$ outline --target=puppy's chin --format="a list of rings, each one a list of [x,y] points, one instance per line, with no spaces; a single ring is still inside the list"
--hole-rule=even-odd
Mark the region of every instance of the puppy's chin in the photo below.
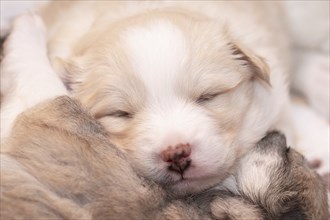
[[[152,145],[147,145],[149,151],[153,150],[152,152],[144,151],[142,147],[136,146],[140,150],[130,154],[129,155],[130,159],[136,172],[142,176],[151,180],[161,185],[169,191],[177,195],[184,195],[192,193],[197,193],[219,184],[221,184],[236,167],[237,161],[240,157],[233,149],[238,148],[233,145],[225,147],[225,144],[213,146],[210,144],[218,141],[210,141],[206,140],[202,143],[194,145],[189,158],[191,161],[189,166],[182,172],[172,169],[173,164],[162,160],[155,149],[152,148]],[[209,132],[209,136],[212,137],[211,132]],[[208,150],[206,146],[211,147]]]
[[[193,179],[189,179],[189,178],[167,183],[166,184],[162,184],[165,189],[166,190],[175,197],[185,196],[186,195],[200,192],[206,190],[215,186],[221,183],[221,182],[225,179],[218,176],[214,177],[203,178]]]

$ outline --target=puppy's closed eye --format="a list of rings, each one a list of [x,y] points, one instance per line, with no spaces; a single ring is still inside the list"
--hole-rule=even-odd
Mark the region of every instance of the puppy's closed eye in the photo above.
[[[133,113],[127,112],[128,111],[119,110],[115,110],[117,111],[113,111],[109,113],[102,114],[96,115],[96,117],[97,119],[105,117],[113,117],[125,119],[129,119],[133,117]]]
[[[109,116],[124,118],[129,118],[133,117],[133,114],[126,111],[118,110],[117,111],[110,113]]]
[[[216,93],[209,93],[203,94],[199,97],[197,97],[199,98],[195,101],[200,104],[213,100],[216,97],[224,93],[225,92],[220,92]]]
[[[203,103],[209,101],[210,101],[222,93],[215,93],[211,94],[213,93],[207,93],[209,94],[204,94],[200,96],[197,100],[197,103]]]

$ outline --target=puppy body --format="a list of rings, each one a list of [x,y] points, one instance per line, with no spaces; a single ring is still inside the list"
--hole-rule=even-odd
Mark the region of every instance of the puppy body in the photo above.
[[[179,201],[175,202],[175,206],[165,200],[165,194],[160,187],[139,177],[133,171],[123,152],[110,143],[108,134],[99,123],[89,115],[79,103],[67,97],[62,97],[29,109],[40,102],[66,93],[64,87],[52,69],[46,55],[43,26],[41,20],[33,15],[26,15],[17,19],[14,24],[14,28],[5,46],[5,62],[1,64],[3,77],[13,85],[11,89],[18,97],[26,95],[26,99],[19,99],[15,96],[11,96],[12,91],[2,90],[4,97],[1,114],[2,123],[8,125],[0,130],[6,134],[1,143],[1,208],[0,213],[1,219],[19,219],[23,218],[38,219],[47,219],[51,218],[62,219],[121,219],[125,218],[134,219],[149,219],[159,215],[159,219],[188,218],[193,219],[200,218],[201,212],[191,206]],[[32,72],[39,77],[37,82],[28,80],[24,82],[24,87],[19,87],[23,80],[29,77]],[[33,95],[35,91],[44,91],[37,100]],[[8,107],[16,105],[18,111],[11,112],[7,111]],[[27,58],[24,52],[27,48],[32,53]],[[15,119],[16,125],[12,128]],[[22,41],[24,36],[27,41]]]
[[[199,191],[222,182],[233,169],[238,159],[263,136],[266,131],[275,127],[285,130],[289,124],[286,106],[288,97],[286,80],[288,45],[278,17],[280,13],[279,6],[266,3],[222,2],[138,2],[53,2],[42,13],[49,29],[49,55],[57,72],[71,89],[74,96],[106,127],[112,138],[113,142],[127,152],[136,170],[142,175],[181,193]],[[161,154],[172,146],[187,144],[191,147],[190,165],[183,175],[168,170],[169,164],[161,159]]]
[[[320,179],[314,171],[309,168],[301,155],[293,150],[287,149],[284,136],[277,133],[269,134],[243,157],[233,177],[231,186],[236,185],[236,189],[211,189],[191,196],[174,199],[165,193],[162,188],[151,182],[137,176],[131,167],[124,153],[109,142],[109,138],[101,125],[87,113],[83,109],[79,103],[67,97],[59,97],[52,101],[44,103],[22,114],[16,122],[11,136],[6,142],[6,151],[1,153],[1,218],[46,218],[55,217],[59,219],[118,219],[122,218],[139,219],[143,218],[172,219],[229,219],[233,220],[254,219],[258,220],[269,219],[328,219],[326,191]],[[263,178],[253,178],[259,176]]]
[[[292,216],[296,207],[302,215],[316,219],[323,219],[326,214],[326,195],[318,177],[305,165],[298,153],[286,150],[285,138],[278,134],[270,134],[242,159],[228,189],[220,191],[213,189],[196,195],[174,199],[159,186],[138,176],[131,167],[124,152],[109,142],[109,134],[79,103],[67,97],[62,97],[43,103],[24,113],[17,120],[10,137],[4,141],[1,147],[1,218],[22,218],[97,219],[118,219],[125,218],[136,219],[147,218],[168,219],[229,219],[237,220],[249,218],[254,219],[274,218]],[[33,35],[41,33],[38,18],[27,15],[16,22],[16,26],[7,45],[14,48],[5,64],[6,70],[17,60],[24,64],[24,53],[20,53],[20,46],[14,42],[23,35],[33,42],[37,40]],[[3,72],[15,85],[32,70],[28,68],[17,72]],[[42,59],[37,62],[28,63],[35,68],[45,70],[51,70],[47,59]],[[35,74],[49,79],[56,74],[52,71],[40,71]],[[44,81],[45,85],[61,94],[55,81]],[[27,91],[39,90],[32,82],[28,81],[25,84]],[[44,93],[44,99],[53,97],[54,93]],[[283,204],[282,197],[288,198],[290,206]],[[30,58],[42,57],[39,52]],[[28,103],[37,103],[32,96]],[[15,86],[16,92],[20,95],[22,91]],[[251,176],[258,177],[258,175],[264,177],[251,180]],[[29,32],[21,31],[22,24]],[[10,77],[9,73],[14,73],[16,77]],[[0,112],[6,120],[6,114]],[[11,103],[7,99],[6,105]],[[37,46],[32,43],[27,45]]]
[[[0,215],[2,219],[27,219],[46,218],[48,219],[52,218],[61,219],[59,218],[68,219],[92,219],[90,213],[86,210],[85,210],[76,203],[55,193],[55,192],[51,190],[38,179],[29,173],[27,168],[20,163],[11,156],[1,153],[1,208]]]
[[[45,218],[56,217],[62,219],[118,219],[126,218],[133,219],[152,218],[166,206],[164,193],[159,187],[139,178],[131,168],[124,154],[109,142],[109,138],[101,126],[90,116],[86,113],[78,103],[67,97],[61,97],[25,113],[18,120],[11,136],[5,143],[5,150],[1,155],[1,187],[2,191],[1,200],[1,217],[29,218]],[[184,208],[180,213],[185,218],[198,218],[198,211],[186,212]]]

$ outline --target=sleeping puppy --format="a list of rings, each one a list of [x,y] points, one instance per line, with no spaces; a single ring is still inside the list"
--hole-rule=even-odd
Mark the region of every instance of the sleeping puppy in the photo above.
[[[326,198],[318,177],[304,165],[299,154],[286,148],[284,137],[276,133],[270,134],[266,137],[242,159],[228,189],[217,190],[211,189],[200,194],[176,198],[156,184],[137,175],[133,170],[126,154],[109,142],[109,134],[78,102],[64,96],[41,104],[29,110],[23,109],[25,102],[21,105],[24,112],[17,120],[10,137],[3,142],[1,149],[1,218],[21,218],[98,219],[119,219],[123,218],[138,219],[144,218],[175,219],[244,219],[248,216],[255,219],[261,219],[291,215],[293,210],[298,210],[300,215],[322,220],[326,213]],[[26,16],[17,20],[14,31],[9,38],[5,65],[2,74],[12,80],[13,88],[19,95],[23,92],[32,92],[44,87],[36,87],[33,81],[25,81],[25,91],[16,86],[32,72],[43,80],[56,76],[46,59],[42,59],[45,51],[38,47],[42,45],[40,20],[34,16]],[[45,92],[43,99],[51,98],[65,93],[56,82],[47,80],[42,83],[57,94]],[[21,69],[9,68],[13,62],[30,68]],[[292,205],[283,207],[282,198],[286,198]],[[21,40],[23,36],[31,41],[23,47]],[[27,96],[29,105],[38,101],[31,96]],[[23,49],[31,49],[30,57],[25,56]],[[257,177],[259,174],[263,176],[255,182],[248,177]],[[10,105],[10,96],[6,98],[5,106]],[[316,200],[320,206],[315,207]],[[244,215],[236,211],[244,211]],[[297,194],[302,189],[303,193]]]
[[[78,102],[66,97],[61,97],[35,107],[39,102],[59,96],[67,94],[66,90],[50,65],[47,56],[44,27],[40,18],[34,15],[26,15],[17,19],[14,23],[14,27],[5,44],[5,57],[1,65],[1,92],[4,96],[1,108],[1,145],[1,208],[0,213],[1,219],[48,219],[52,218],[61,219],[149,219],[157,217],[157,219],[195,219],[206,218],[210,215],[201,211],[193,205],[180,200],[174,201],[167,197],[163,189],[159,186],[138,176],[131,167],[125,154],[110,142],[108,133],[102,127]],[[16,126],[12,129],[15,120]]]
[[[165,193],[160,187],[137,176],[131,167],[125,155],[109,141],[109,137],[103,127],[98,123],[81,107],[79,103],[67,97],[60,97],[36,107],[22,114],[16,122],[11,137],[6,140],[1,155],[1,219],[14,218],[33,219],[40,218],[47,219],[52,218],[67,219],[150,219],[159,215],[163,220],[176,215],[182,219],[193,219],[200,218],[198,209],[193,209],[193,206],[186,206],[178,201],[177,205],[181,204],[182,210],[174,212],[178,207],[167,208],[167,204],[172,204],[166,201]]]
[[[235,167],[240,157],[258,141],[270,129],[277,128],[286,129],[282,125],[289,125],[290,118],[286,114],[286,105],[288,96],[286,76],[287,68],[288,44],[279,18],[281,14],[280,7],[276,2],[194,1],[54,1],[41,12],[49,30],[48,37],[49,55],[56,70],[73,94],[109,132],[115,144],[127,152],[136,171],[143,176],[164,185],[170,190],[183,194],[197,192],[218,184],[225,180]]]
[[[167,207],[171,202],[166,201],[164,190],[155,184],[140,177],[134,172],[129,163],[125,154],[111,143],[109,135],[99,123],[77,102],[66,96],[54,98],[68,93],[66,89],[56,74],[48,61],[45,37],[45,27],[39,17],[35,15],[25,15],[15,20],[12,31],[4,44],[4,58],[1,64],[1,93],[3,97],[1,108],[1,204],[0,214],[1,219],[149,219],[155,216],[160,216],[164,219],[174,217],[184,219],[193,219],[200,218],[200,212],[191,206],[187,206],[179,201],[174,204],[180,205],[181,210],[177,207]],[[53,100],[37,106],[34,105],[49,99]]]
[[[19,116],[13,129],[12,135],[3,146],[6,150],[1,153],[1,218],[19,218],[30,219],[43,218],[76,219],[203,219],[237,220],[250,219],[260,220],[273,219],[327,219],[328,215],[326,191],[318,175],[307,166],[302,155],[287,147],[284,136],[276,132],[270,133],[257,144],[241,161],[231,180],[230,188],[212,189],[196,194],[178,198],[165,191],[158,185],[140,177],[134,172],[125,153],[111,143],[108,135],[101,125],[87,113],[78,102],[64,96],[39,105]]]

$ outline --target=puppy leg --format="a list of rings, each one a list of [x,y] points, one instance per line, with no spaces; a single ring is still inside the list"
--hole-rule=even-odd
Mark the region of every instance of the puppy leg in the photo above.
[[[44,100],[58,96],[67,94],[65,87],[52,68],[47,56],[46,41],[46,31],[42,21],[37,15],[29,14],[17,18],[14,22],[12,31],[4,45],[4,58],[1,64],[1,138],[1,142],[9,135],[12,125],[18,114]]]

